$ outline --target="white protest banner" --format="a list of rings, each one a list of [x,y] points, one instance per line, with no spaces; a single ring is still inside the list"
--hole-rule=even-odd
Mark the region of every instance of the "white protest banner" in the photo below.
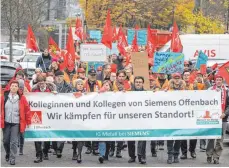
[[[222,122],[220,118],[221,112],[221,97],[220,92],[209,90],[205,91],[176,91],[166,92],[160,91],[155,93],[151,91],[120,92],[94,93],[89,93],[79,98],[75,98],[72,94],[59,94],[55,95],[50,93],[31,93],[25,94],[30,105],[32,113],[32,125],[26,130],[25,135],[26,140],[31,141],[72,141],[76,140],[85,141],[89,141],[93,140],[98,141],[135,140],[161,140],[184,139],[212,139],[221,137],[222,129]]]
[[[99,62],[106,61],[106,50],[107,50],[105,45],[101,44],[81,44],[80,47],[80,59],[81,61],[92,62]]]

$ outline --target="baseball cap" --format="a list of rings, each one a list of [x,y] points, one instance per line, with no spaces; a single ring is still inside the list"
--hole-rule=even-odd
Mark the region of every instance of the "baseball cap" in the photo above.
[[[88,74],[96,74],[96,71],[94,69],[90,69],[88,72]]]

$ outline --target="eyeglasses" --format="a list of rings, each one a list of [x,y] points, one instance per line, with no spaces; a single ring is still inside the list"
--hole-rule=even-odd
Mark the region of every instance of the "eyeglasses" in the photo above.
[[[117,77],[123,78],[126,76],[119,76]]]
[[[140,82],[136,81],[135,83],[139,83],[140,84],[144,82]]]
[[[96,74],[90,74],[90,76],[96,76]]]

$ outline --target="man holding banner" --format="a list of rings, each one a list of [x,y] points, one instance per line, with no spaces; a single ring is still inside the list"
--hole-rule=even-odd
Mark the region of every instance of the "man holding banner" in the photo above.
[[[177,163],[179,163],[179,158],[178,158],[180,151],[179,153],[180,149],[181,141],[179,140],[168,140],[167,142],[168,158],[167,162],[168,164],[172,164],[172,162]],[[175,91],[184,90],[185,88],[185,84],[182,80],[181,78],[181,74],[177,73],[176,73],[172,75],[173,77],[174,78],[170,81],[169,88],[170,91]],[[174,161],[173,159],[174,156]]]
[[[214,164],[219,164],[219,159],[221,155],[223,148],[223,140],[225,133],[227,124],[227,120],[229,115],[229,92],[225,85],[223,83],[224,78],[222,76],[218,75],[216,75],[215,78],[215,85],[212,87],[208,89],[211,90],[216,90],[221,92],[222,108],[222,114],[220,117],[222,120],[222,135],[221,139],[213,140],[215,139],[209,139],[208,142],[206,151],[207,157],[207,162],[210,163],[212,162],[212,158],[213,158]],[[216,144],[215,142],[216,140]]]
[[[57,87],[57,92],[60,93],[70,93],[72,92],[72,88],[70,84],[67,83],[64,79],[64,72],[60,71],[57,71],[55,74],[55,83]],[[56,153],[57,157],[57,158],[61,158],[62,157],[62,153],[64,146],[64,141],[59,141],[61,142],[53,142],[53,147]]]
[[[138,159],[141,164],[145,164],[146,162],[146,141],[138,141],[137,149]],[[134,88],[133,86],[132,91],[145,91],[144,86],[143,88],[144,82],[144,78],[140,76],[138,76],[134,78]],[[128,151],[130,158],[128,162],[130,163],[135,162],[135,157],[136,159],[135,152],[135,141],[128,141]]]

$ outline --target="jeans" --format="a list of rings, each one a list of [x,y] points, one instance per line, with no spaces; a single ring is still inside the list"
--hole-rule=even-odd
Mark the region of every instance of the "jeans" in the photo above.
[[[18,145],[19,129],[19,124],[7,123],[5,123],[5,127],[3,129],[3,143],[6,154],[10,156],[10,160],[15,160],[15,159],[17,152]]]
[[[168,140],[167,142],[167,146],[168,154],[169,158],[173,157],[171,156],[178,157],[179,154],[181,141],[179,140]]]
[[[99,142],[99,146],[98,147],[100,156],[103,157],[105,157],[106,151],[106,143],[104,142]]]
[[[66,142],[62,141],[58,141],[56,142],[57,141],[52,142],[53,148],[56,152],[57,150],[61,152],[59,153],[62,153],[64,147],[64,143]]]
[[[213,140],[215,139],[209,139],[208,142],[206,151],[207,157],[212,157],[213,155],[213,158],[218,158],[220,157],[223,150],[223,141],[225,134],[227,124],[228,123],[224,122],[222,124],[222,134],[221,139]]]
[[[197,141],[196,139],[188,141],[190,142],[189,145],[189,152],[195,152]],[[181,143],[181,150],[183,155],[187,155],[187,140],[182,140]]]
[[[35,141],[37,142],[33,142],[35,143],[36,157],[38,157],[42,158],[44,152],[45,155],[49,154],[48,153],[49,148],[50,150],[50,142],[48,141],[44,142],[44,146],[42,151],[42,142],[40,141]]]

